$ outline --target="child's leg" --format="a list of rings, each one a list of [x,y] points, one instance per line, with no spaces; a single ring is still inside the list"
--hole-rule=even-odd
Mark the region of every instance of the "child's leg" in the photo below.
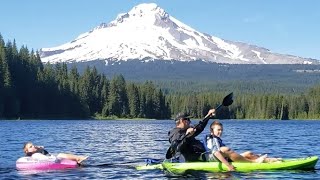
[[[247,151],[241,154],[241,155],[246,158],[249,159],[254,160],[258,159],[261,155],[255,154],[250,151]],[[274,158],[266,157],[263,162],[273,162],[280,161],[283,159],[279,158]]]
[[[255,154],[250,151],[247,151],[240,154],[240,155],[248,159],[250,159],[254,160],[260,157],[260,155]]]
[[[62,158],[76,161],[79,163],[80,163],[89,157],[87,156],[81,156],[70,154],[63,153],[59,153],[57,156],[58,158]]]
[[[221,147],[220,149],[223,155],[224,156],[230,158],[232,161],[237,162],[256,162],[260,163],[263,162],[266,157],[266,155],[262,156],[258,157],[260,158],[254,159],[249,159],[235,152],[229,148],[227,147]]]

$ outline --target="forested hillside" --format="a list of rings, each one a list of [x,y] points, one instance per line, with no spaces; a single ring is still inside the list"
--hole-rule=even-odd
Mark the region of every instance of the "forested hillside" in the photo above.
[[[106,116],[134,118],[140,117],[145,118],[157,118],[164,119],[170,117],[170,110],[168,105],[165,100],[165,97],[160,89],[156,89],[152,82],[146,82],[141,84],[127,83],[122,75],[118,75],[109,79],[94,68],[88,68],[80,75],[75,67],[68,70],[66,64],[47,65],[43,65],[37,52],[33,51],[29,52],[28,48],[23,46],[18,51],[15,41],[6,43],[0,35],[0,119],[76,119],[84,119],[96,116],[108,117]]]
[[[210,108],[215,107],[220,103],[225,95],[232,91],[236,94],[234,102],[229,108],[224,108],[216,114],[218,118],[253,119],[320,119],[320,90],[317,66],[309,66],[289,67],[280,74],[281,68],[277,67],[268,76],[251,73],[262,71],[260,66],[254,67],[247,78],[243,76],[239,70],[237,79],[236,66],[221,69],[212,76],[201,79],[196,79],[203,76],[197,76],[203,71],[196,68],[203,65],[187,66],[181,65],[180,69],[169,65],[166,70],[160,69],[173,78],[153,80],[153,76],[160,76],[156,71],[152,74],[145,73],[144,78],[152,80],[132,80],[133,74],[128,74],[130,81],[126,80],[127,76],[119,74],[111,76],[98,70],[100,66],[94,67],[78,67],[65,64],[46,65],[42,64],[38,53],[23,46],[18,50],[15,41],[5,43],[0,34],[0,119],[86,119],[94,117],[107,118],[142,118],[167,119],[182,111],[187,111],[195,118],[201,118]],[[131,66],[131,72],[142,75],[138,70],[145,67]],[[192,78],[184,78],[177,73],[178,69]],[[281,75],[278,81],[273,77]],[[228,80],[227,76],[236,78],[232,80]],[[296,86],[299,81],[304,86]],[[297,81],[291,80],[297,77]]]
[[[152,80],[155,84],[166,92],[201,92],[205,91],[209,92],[216,91],[221,92],[228,91],[232,91],[252,93],[292,93],[303,92],[319,83],[320,79],[320,65],[296,64],[246,64],[225,64],[209,63],[198,60],[189,62],[173,61],[158,60],[143,62],[137,60],[113,62],[114,61],[96,61],[73,63],[68,65],[69,67],[76,66],[81,74],[87,66],[96,67],[98,71],[108,76],[112,76],[115,74],[122,74],[127,80],[137,82],[143,82],[147,80]]]

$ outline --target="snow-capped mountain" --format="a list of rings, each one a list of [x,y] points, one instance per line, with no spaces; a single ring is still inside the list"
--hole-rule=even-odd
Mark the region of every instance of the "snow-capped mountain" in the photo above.
[[[135,6],[129,13],[119,14],[116,19],[107,24],[103,23],[89,32],[84,33],[72,41],[57,47],[49,48],[41,48],[40,53],[42,61],[51,63],[62,62],[82,62],[98,60],[115,61],[127,61],[135,59],[144,61],[155,60],[173,60],[188,61],[201,60],[211,62],[235,64],[310,64],[318,62],[317,60],[287,55],[272,53],[267,49],[244,43],[228,41],[214,36],[199,32],[181,22],[169,15],[166,11],[152,2],[151,4],[142,4]]]

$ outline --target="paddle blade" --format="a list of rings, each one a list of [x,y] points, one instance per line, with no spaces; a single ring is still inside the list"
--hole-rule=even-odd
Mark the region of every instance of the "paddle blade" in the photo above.
[[[222,105],[224,106],[228,106],[232,104],[233,102],[233,92],[232,92],[226,96],[223,100]]]
[[[169,149],[167,151],[166,155],[166,159],[171,159],[172,158],[174,153],[171,147],[169,147]]]
[[[166,155],[166,159],[171,159],[176,153],[179,145],[187,135],[186,135],[182,138],[183,139],[178,141],[178,140],[173,141],[171,145],[168,149]]]

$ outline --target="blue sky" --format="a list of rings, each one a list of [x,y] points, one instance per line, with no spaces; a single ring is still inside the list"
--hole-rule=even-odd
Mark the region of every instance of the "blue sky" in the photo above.
[[[222,38],[227,40],[244,42],[267,48],[274,52],[313,58],[320,60],[320,15],[319,6],[320,8],[320,1],[308,0],[266,0],[262,1],[256,0],[200,0],[196,1],[178,0],[155,0],[151,1],[129,0],[57,0],[50,1],[40,0],[31,0],[27,1],[15,0],[1,1],[0,32],[6,41],[15,39],[19,48],[22,44],[27,45],[29,49],[39,49],[45,47],[54,47],[73,40],[82,33],[89,31],[103,22],[107,23],[115,19],[119,13],[128,12],[132,7],[141,3],[148,3],[152,2],[157,4],[164,9],[172,16],[184,23],[201,32]]]

